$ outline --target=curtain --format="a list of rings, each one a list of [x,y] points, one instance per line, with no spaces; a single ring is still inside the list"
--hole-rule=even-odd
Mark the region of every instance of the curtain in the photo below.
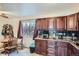
[[[26,24],[24,28],[22,21],[19,21],[19,26],[18,31],[17,38],[23,38],[23,35],[27,33],[28,32],[30,31],[28,31],[29,29],[29,28]],[[37,36],[38,32],[38,31],[36,27],[36,23],[35,21],[35,25],[33,37],[34,38]],[[31,30],[32,30],[32,29],[31,28]],[[24,33],[23,34],[23,32],[24,32]]]
[[[19,21],[19,26],[18,31],[17,38],[21,38],[19,39],[23,38],[23,26],[21,21]]]
[[[36,36],[37,38],[38,32],[38,30],[36,24],[37,26],[37,19],[35,22],[35,27],[33,37],[33,41]]]

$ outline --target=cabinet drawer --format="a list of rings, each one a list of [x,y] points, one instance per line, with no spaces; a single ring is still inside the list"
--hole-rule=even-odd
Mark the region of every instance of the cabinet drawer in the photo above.
[[[67,47],[67,42],[57,42],[57,46],[63,47]]]
[[[49,48],[46,50],[50,51],[54,51],[56,49],[54,48]]]
[[[56,45],[56,42],[54,41],[49,40],[48,43],[48,45]]]
[[[55,48],[49,48],[47,49],[48,53],[49,54],[55,54],[56,52]]]
[[[53,45],[48,45],[48,48],[55,48],[57,46]]]
[[[50,54],[55,54],[57,52],[54,50],[50,51],[48,51],[48,54],[52,53]]]

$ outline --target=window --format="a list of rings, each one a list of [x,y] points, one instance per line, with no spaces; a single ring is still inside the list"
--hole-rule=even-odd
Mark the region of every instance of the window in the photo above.
[[[24,20],[22,21],[23,29],[23,36],[29,37],[33,37],[35,26],[35,20]]]

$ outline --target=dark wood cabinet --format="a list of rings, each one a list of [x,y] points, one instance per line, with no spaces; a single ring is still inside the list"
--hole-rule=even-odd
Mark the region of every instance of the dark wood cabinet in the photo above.
[[[65,42],[61,42],[57,41],[57,56],[67,56],[67,47],[68,45],[67,44],[69,43]]]
[[[48,46],[47,50],[48,54],[46,55],[51,56],[55,56],[57,51],[56,48],[56,42],[51,40],[46,41],[49,43],[47,44]]]
[[[62,31],[65,30],[66,22],[65,24],[66,18],[64,17],[57,17],[56,20],[56,30]]]
[[[49,21],[49,28],[53,28],[57,31],[65,31],[63,30],[72,31],[78,31],[79,29],[79,13],[75,13],[77,14],[74,14],[66,16],[59,17],[51,18],[53,19]]]
[[[41,19],[37,19],[36,22],[36,28],[37,30],[42,28],[42,20]]]
[[[77,14],[74,14],[66,16],[59,17],[49,18],[43,18],[37,19],[36,24],[36,28],[39,29],[47,30],[50,29],[54,29],[56,31],[61,31],[59,32],[68,31],[68,32],[71,31],[69,32],[73,31],[71,32],[79,31],[79,13],[75,13]],[[79,50],[77,50],[74,46],[67,42],[52,41],[50,41],[52,40],[35,40],[36,46],[36,53],[38,53],[44,55],[50,55],[63,56],[67,56],[65,55],[72,56],[77,56],[75,55],[79,56]],[[70,37],[70,34],[69,35]]]
[[[78,50],[73,46],[69,43],[68,46],[68,56],[79,56],[79,50]]]
[[[56,19],[54,18],[50,18],[49,21],[49,29],[55,30],[56,28]]]
[[[67,56],[67,48],[59,47],[58,46],[57,55],[58,56]]]
[[[79,32],[79,13],[77,13],[77,28]]]
[[[40,45],[41,43],[41,54],[43,55],[47,55],[47,41],[46,40],[44,41],[45,40],[41,41]]]
[[[68,56],[74,56],[74,51],[72,50],[74,50],[72,45],[69,43],[68,46]]]
[[[47,40],[35,40],[36,49],[35,47],[35,49],[37,54],[45,55],[46,57],[46,55],[51,56],[79,56],[79,50],[72,45],[71,43],[59,41]]]
[[[67,42],[54,41],[50,40],[48,42],[48,55],[51,56],[67,56]]]
[[[47,41],[45,40],[35,40],[36,49],[35,47],[36,53],[43,55],[47,55]]]
[[[69,30],[73,31],[77,31],[78,30],[77,27],[77,14],[72,14],[74,15],[67,16],[67,30],[68,30],[71,31]]]
[[[50,18],[52,17],[48,18],[41,18],[36,20],[36,27],[37,29],[41,29],[48,30],[49,28],[61,31],[67,30],[68,31],[78,31],[79,29],[79,13],[76,13],[71,15],[58,17],[54,17]]]
[[[37,54],[40,54],[40,51],[41,45],[39,40],[35,40],[35,46],[36,44],[35,50]]]
[[[47,30],[48,30],[49,24],[49,18],[45,18],[43,19],[42,20],[42,29]]]
[[[62,17],[50,18],[49,23],[49,28],[54,29],[57,31],[62,31],[66,30],[66,18],[67,20],[66,16],[64,16]]]
[[[49,18],[39,18],[41,19],[37,19],[36,22],[36,28],[39,29],[48,30],[49,26]]]

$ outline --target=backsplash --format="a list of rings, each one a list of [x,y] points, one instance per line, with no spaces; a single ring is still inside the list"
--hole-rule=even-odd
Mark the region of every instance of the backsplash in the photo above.
[[[70,37],[72,39],[74,37],[76,37],[77,40],[79,37],[79,31],[61,31],[49,30],[38,30],[38,33],[39,37],[44,38],[54,38],[58,37],[60,39],[64,39],[64,37]]]
[[[75,38],[76,37],[79,37],[79,31],[58,31],[56,32],[58,36],[59,33],[59,35],[67,36],[71,36],[72,37],[74,33]],[[60,34],[60,33],[61,33],[62,34]]]
[[[38,30],[38,33],[39,37],[45,38],[49,38],[49,31],[47,30]]]

